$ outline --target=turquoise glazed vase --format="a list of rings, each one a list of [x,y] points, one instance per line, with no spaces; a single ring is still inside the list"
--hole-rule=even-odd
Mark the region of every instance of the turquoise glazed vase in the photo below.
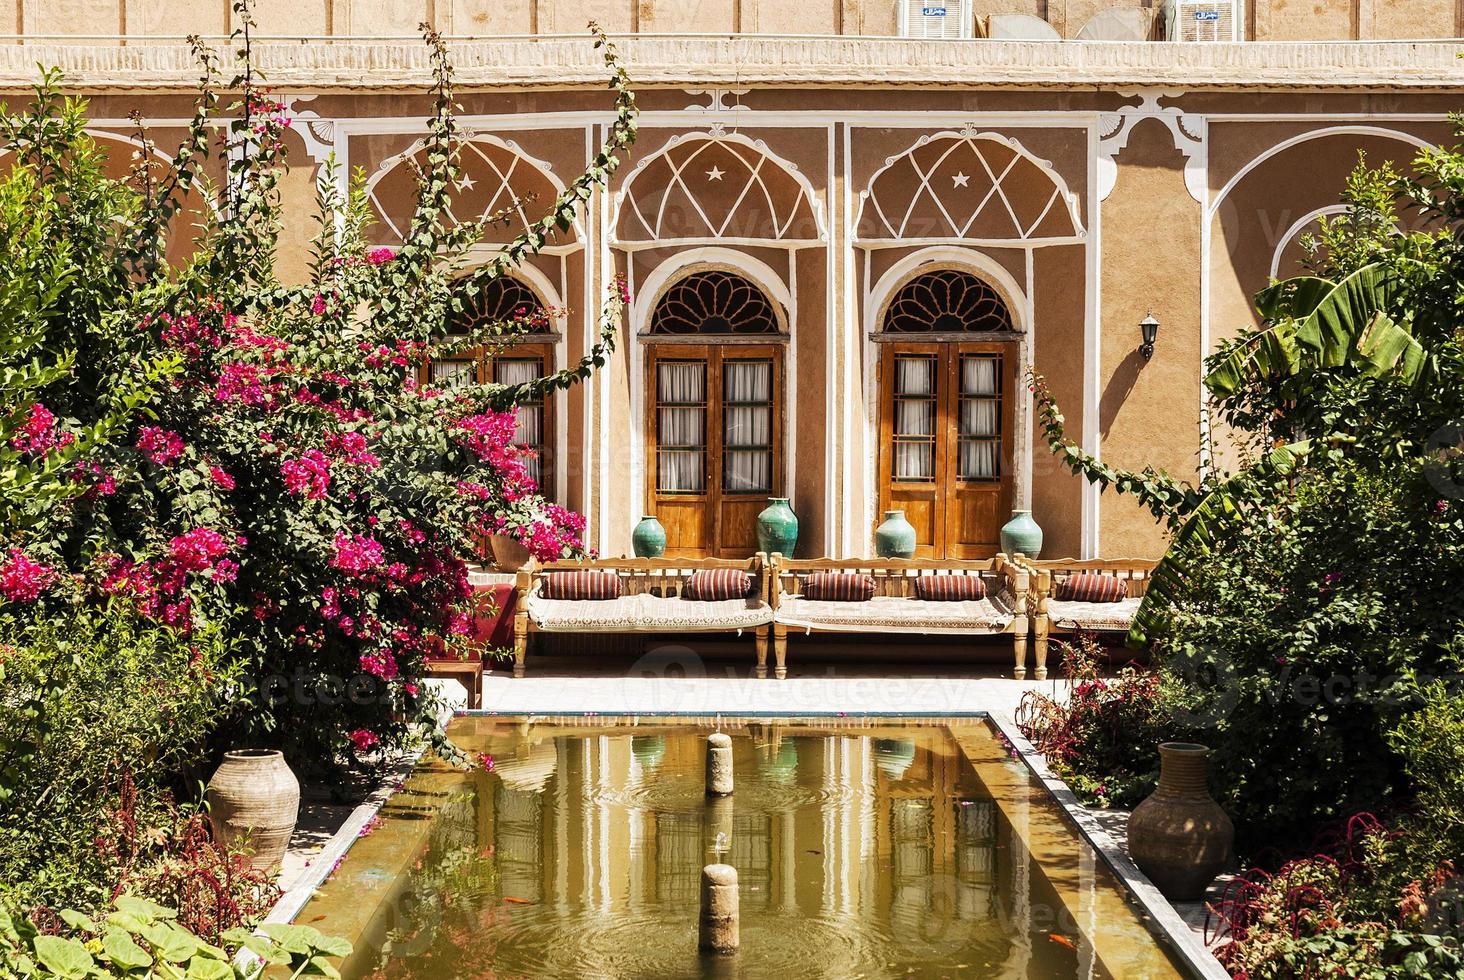
[[[788,498],[769,498],[769,505],[757,517],[757,537],[759,550],[770,555],[776,553],[792,558],[798,540],[799,522],[789,504]]]
[[[883,558],[896,558],[907,559],[913,557],[917,546],[916,531],[907,519],[903,510],[890,510],[884,512],[884,520],[875,531],[874,537],[876,556]]]
[[[632,543],[634,555],[638,557],[660,557],[664,554],[667,541],[665,529],[653,515],[645,515],[632,531]]]
[[[1000,529],[1000,543],[1002,552],[1009,556],[1019,554],[1036,559],[1039,555],[1042,547],[1043,533],[1039,525],[1033,520],[1030,510],[1014,510],[1012,519]]]

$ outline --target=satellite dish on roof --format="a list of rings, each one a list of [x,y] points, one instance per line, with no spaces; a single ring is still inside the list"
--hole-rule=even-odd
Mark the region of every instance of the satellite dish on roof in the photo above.
[[[993,14],[988,18],[987,35],[990,39],[1025,40],[1062,40],[1061,36],[1051,24],[1036,16],[1025,14]]]
[[[1114,8],[1100,11],[1088,20],[1075,36],[1079,40],[1106,41],[1143,41],[1148,39],[1151,29],[1150,10],[1135,8]]]

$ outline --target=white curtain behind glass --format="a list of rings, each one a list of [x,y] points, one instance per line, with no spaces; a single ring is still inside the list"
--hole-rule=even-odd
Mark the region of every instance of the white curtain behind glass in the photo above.
[[[658,446],[657,457],[657,488],[662,491],[699,493],[705,492],[706,414],[706,362],[661,362],[656,365]]]
[[[536,483],[541,481],[542,475],[544,401],[540,400],[520,405],[517,411],[517,424],[514,440],[515,444],[535,451],[535,458],[525,461],[527,470]],[[519,359],[500,358],[494,361],[494,381],[504,385],[519,385],[542,377],[542,362],[539,358]]]
[[[995,479],[999,474],[998,456],[1000,445],[999,415],[1000,411],[999,360],[995,358],[965,356],[960,360],[960,385],[958,478],[963,479]]]
[[[474,379],[475,362],[471,360],[437,360],[430,363],[430,380],[434,386],[442,388],[450,388],[460,384],[471,383]]]
[[[771,361],[729,361],[724,364],[723,398],[724,404],[724,464],[723,489],[733,492],[766,493],[772,488],[772,365]]]
[[[936,409],[936,358],[927,356],[896,357],[894,385],[894,479],[906,481],[929,481],[935,477],[934,437]]]

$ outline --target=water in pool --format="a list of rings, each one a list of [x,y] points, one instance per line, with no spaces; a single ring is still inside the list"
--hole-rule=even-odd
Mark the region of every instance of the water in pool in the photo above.
[[[400,978],[867,978],[901,977],[1156,978],[1180,976],[1115,881],[982,719],[690,719],[516,718],[479,716],[456,719],[449,733],[470,755],[491,755],[493,770],[466,773],[436,761],[421,765],[296,920],[353,940],[358,950],[346,967],[347,977]],[[741,949],[730,957],[704,957],[697,950],[700,873],[710,863],[732,864],[739,877]],[[705,737],[716,730],[732,736],[736,789],[727,799],[708,799],[704,786]]]

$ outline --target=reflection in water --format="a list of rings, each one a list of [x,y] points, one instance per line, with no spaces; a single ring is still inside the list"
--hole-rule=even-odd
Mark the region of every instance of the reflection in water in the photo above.
[[[603,728],[579,731],[476,718],[473,733],[456,738],[463,747],[495,756],[495,772],[474,776],[440,803],[402,890],[378,917],[371,962],[352,963],[356,973],[382,977],[667,978],[690,977],[1102,977],[1126,974],[1094,953],[1081,914],[1081,891],[1096,875],[1069,832],[1057,839],[1071,859],[1045,870],[1026,850],[1033,833],[1013,826],[1026,803],[1013,800],[999,807],[964,751],[946,728],[883,726],[878,735],[798,725],[751,725],[731,732],[738,785],[733,797],[707,800],[703,784],[705,729],[688,724],[640,725],[634,737]],[[695,952],[700,870],[712,862],[730,863],[739,871],[742,951],[727,962],[705,962]],[[1157,977],[1175,975],[1140,928],[1134,944]],[[330,885],[300,918],[331,931]],[[346,862],[366,860],[367,841]],[[1058,887],[1080,897],[1059,898]]]

